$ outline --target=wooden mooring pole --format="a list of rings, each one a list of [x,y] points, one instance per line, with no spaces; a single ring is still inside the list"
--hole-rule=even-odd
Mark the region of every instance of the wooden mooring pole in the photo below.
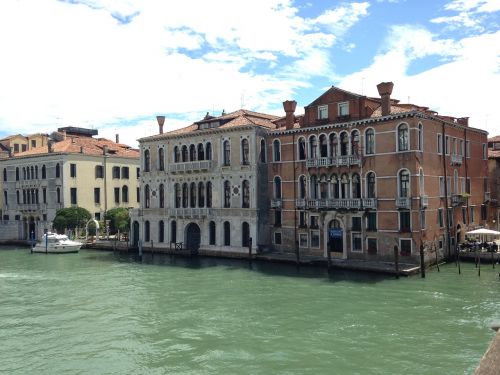
[[[478,259],[478,264],[477,262],[478,270],[478,275],[480,278],[481,272],[481,257],[479,254]]]
[[[296,240],[295,243],[295,247],[296,263],[298,265],[300,265],[300,261],[299,246],[299,241]]]
[[[425,266],[424,251],[424,247],[422,243],[420,246],[420,253],[421,271],[421,278],[425,278]]]
[[[139,257],[140,261],[142,261],[143,250],[142,247],[142,240],[139,239],[138,243]]]
[[[154,244],[152,239],[151,241],[151,254],[153,260],[154,258]]]
[[[460,251],[457,245],[457,259],[458,271],[460,275],[461,273],[460,257]]]
[[[397,245],[395,246],[394,247],[394,260],[395,268],[396,278],[399,279],[399,250]]]
[[[327,253],[328,269],[329,273],[331,269],[332,268],[332,264],[331,253],[333,250],[333,248],[334,244],[332,239],[330,239],[329,246],[329,248],[327,248]]]
[[[436,265],[438,272],[440,272],[439,263],[438,254],[438,250],[439,249],[435,248],[435,253]]]
[[[251,237],[250,237],[248,241],[248,255],[250,262],[252,259],[252,243],[253,241]]]

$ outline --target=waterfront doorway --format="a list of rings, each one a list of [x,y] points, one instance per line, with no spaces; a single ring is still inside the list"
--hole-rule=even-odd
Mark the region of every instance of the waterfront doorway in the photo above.
[[[139,235],[139,223],[136,221],[134,221],[132,227],[132,246],[134,247],[138,247]]]
[[[199,247],[200,247],[201,235],[200,227],[196,224],[195,223],[191,223],[186,227],[185,234],[185,239],[186,249],[192,252],[194,252],[198,251]]]
[[[34,217],[30,217],[29,220],[29,224],[28,239],[32,239],[32,238],[36,240],[38,236],[37,235],[35,221]]]
[[[330,251],[336,255],[343,255],[344,251],[344,243],[343,239],[344,235],[342,227],[340,221],[336,219],[334,219],[329,222],[328,231],[328,235],[329,243],[331,240],[331,247],[332,251]],[[329,247],[328,251],[331,249]]]

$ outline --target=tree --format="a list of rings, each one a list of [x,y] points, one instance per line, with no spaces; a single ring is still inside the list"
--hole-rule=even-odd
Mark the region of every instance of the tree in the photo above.
[[[130,221],[129,212],[126,208],[119,207],[108,210],[106,213],[105,220],[110,220],[110,233],[115,234],[118,232],[128,232],[130,225]]]
[[[80,207],[69,207],[61,209],[56,212],[56,216],[53,221],[53,225],[58,232],[63,232],[67,229],[73,230],[78,227],[84,227],[88,221],[92,218],[92,216],[89,211],[84,208]]]

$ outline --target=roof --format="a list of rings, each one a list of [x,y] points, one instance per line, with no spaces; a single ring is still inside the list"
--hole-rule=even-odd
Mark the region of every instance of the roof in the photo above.
[[[495,136],[490,138],[488,138],[488,142],[497,143],[495,142],[500,142],[500,135]]]
[[[205,123],[222,122],[222,124],[216,128],[203,129],[203,131],[208,131],[218,129],[223,129],[234,128],[244,126],[258,126],[273,129],[277,128],[273,121],[278,119],[281,117],[268,114],[241,109],[236,111],[216,117],[208,117],[183,128],[178,129],[168,132],[138,139],[142,141],[160,139],[167,137],[185,134],[195,132],[199,130],[199,125]]]
[[[330,92],[333,91],[339,91],[345,93],[345,94],[360,98],[364,97],[364,95],[362,95],[339,88],[332,85],[329,89],[322,94],[312,102],[308,105],[304,107],[307,107],[312,106],[319,102],[322,97],[326,95]]]
[[[495,158],[500,158],[500,150],[498,150],[488,149],[488,158],[497,159]]]
[[[116,143],[110,140],[103,138],[79,137],[68,137],[64,140],[53,143],[53,153],[69,153],[89,155],[103,155],[104,150],[104,146],[108,146],[108,153],[114,156],[122,157],[137,158],[139,157],[139,151],[127,145]],[[15,154],[14,157],[23,157],[35,155],[48,154],[48,145],[34,148],[29,150]]]

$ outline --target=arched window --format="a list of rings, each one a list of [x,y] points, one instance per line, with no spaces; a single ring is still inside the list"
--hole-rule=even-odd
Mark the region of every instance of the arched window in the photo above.
[[[171,220],[170,237],[170,242],[172,243],[176,243],[177,233],[177,227],[176,222],[174,219],[172,222]]]
[[[243,222],[242,225],[242,247],[248,247],[250,244],[250,227],[248,223],[247,222]]]
[[[19,167],[16,167],[16,181],[19,181],[20,177]]]
[[[197,156],[198,160],[204,160],[204,147],[202,143],[199,143],[197,147]]]
[[[209,245],[215,245],[216,243],[216,225],[214,221],[210,221],[209,226]]]
[[[206,193],[207,191],[206,198],[206,207],[210,208],[211,206],[212,208],[212,183],[209,181],[208,180],[206,187]]]
[[[331,178],[332,192],[332,198],[337,199],[339,199],[340,195],[339,189],[340,187],[340,182],[338,177],[336,174],[332,174]]]
[[[266,143],[264,139],[261,139],[260,144],[260,159],[261,163],[265,163],[266,161]]]
[[[158,242],[163,243],[164,241],[164,221],[162,220],[160,220],[158,224]]]
[[[374,154],[375,152],[375,134],[373,129],[371,128],[370,128],[366,130],[365,135],[365,154]]]
[[[326,135],[322,134],[321,134],[319,138],[320,156],[321,157],[327,157],[328,155],[328,150],[327,139]]]
[[[59,163],[57,163],[55,169],[55,174],[56,178],[60,178],[60,167]]]
[[[351,133],[351,154],[354,155],[359,155],[359,140],[360,142],[359,131],[357,130],[353,130]]]
[[[231,204],[230,199],[231,194],[230,189],[230,183],[227,179],[226,181],[224,181],[223,189],[224,199],[224,208],[230,208]]]
[[[355,173],[352,176],[352,197],[355,198],[361,198],[361,187],[360,178],[359,174]]]
[[[376,177],[374,172],[369,172],[366,177],[366,188],[367,198],[375,198],[376,196]]]
[[[425,195],[424,178],[424,173],[422,168],[420,168],[419,171],[419,184],[420,196]],[[458,179],[458,176],[457,177]]]
[[[127,203],[128,203],[129,200],[128,195],[128,186],[124,185],[122,188],[122,202]]]
[[[26,191],[27,190],[23,189],[23,199],[22,203],[25,204],[27,203],[27,196]]]
[[[200,181],[198,184],[198,207],[204,207],[205,203],[205,187],[204,183]]]
[[[32,165],[31,168],[31,179],[35,179],[34,167]]]
[[[165,206],[165,197],[164,184],[160,184],[159,187],[159,208],[164,208]]]
[[[249,208],[250,206],[250,189],[249,182],[248,180],[244,180],[242,184],[242,208]]]
[[[150,223],[149,221],[145,221],[144,226],[144,238],[145,242],[149,242],[150,240]]]
[[[313,159],[317,158],[317,140],[316,136],[312,135],[309,139],[309,158]]]
[[[249,163],[249,144],[248,139],[244,138],[246,139],[242,139],[241,143],[242,161],[242,165],[248,165]]]
[[[3,181],[8,181],[7,178],[7,170],[5,167],[3,170]]]
[[[181,191],[179,183],[176,183],[174,186],[174,190],[175,204],[174,202],[175,208],[180,208],[181,204]]]
[[[316,175],[312,175],[310,178],[310,187],[309,192],[310,190],[310,195],[311,199],[318,199],[318,180]]]
[[[158,149],[158,161],[159,163],[158,168],[160,171],[164,171],[165,167],[164,155],[164,151],[163,147],[162,147]]]
[[[350,197],[349,184],[349,180],[348,175],[344,173],[345,174],[342,174],[340,181],[340,198],[343,199],[349,199]]]
[[[173,151],[174,161],[176,163],[178,163],[180,160],[180,152],[178,146],[175,146]]]
[[[319,185],[320,193],[319,197],[322,199],[326,199],[328,196],[328,180],[325,174],[322,174],[320,177]]]
[[[281,152],[280,141],[276,139],[276,140],[273,141],[273,160],[274,162],[281,161]]]
[[[38,179],[38,166],[35,166],[35,179]]]
[[[348,155],[348,145],[349,143],[348,136],[347,132],[342,132],[340,135],[340,154],[346,156],[344,155]]]
[[[149,172],[150,170],[150,154],[149,150],[145,150],[144,153],[144,170],[145,172]]]
[[[298,141],[298,159],[301,160],[305,160],[306,158],[306,143],[304,138],[302,137],[300,137]]]
[[[423,151],[423,126],[424,125],[420,124],[418,126],[418,150]]]
[[[182,162],[187,162],[188,160],[188,147],[185,145],[183,145],[181,149],[181,158]]]
[[[409,197],[410,195],[410,174],[408,170],[405,169],[400,171],[399,176],[399,196],[402,197]]]
[[[230,240],[231,236],[230,229],[230,223],[227,221],[225,221],[223,225],[224,233],[224,246],[229,246],[231,245]]]
[[[42,172],[41,170],[42,177],[40,178],[45,179],[46,179],[46,167],[44,164],[42,167]]]
[[[144,208],[149,208],[150,206],[150,188],[148,184],[146,184],[144,190]]]
[[[299,195],[299,199],[305,199],[306,197],[306,177],[303,175],[302,174],[299,178],[299,184],[298,189]]]
[[[190,185],[190,207],[192,208],[196,207],[196,197],[197,187],[195,182],[192,182]]]
[[[189,148],[189,160],[192,161],[196,161],[196,148],[194,144],[191,144]]]
[[[408,151],[409,149],[409,134],[408,125],[404,123],[405,124],[400,124],[397,131],[398,137],[398,151]]]
[[[274,179],[274,198],[276,199],[280,199],[282,198],[282,194],[281,179],[279,176],[275,176]]]
[[[60,189],[59,186],[56,190],[56,199],[57,203],[61,203],[61,196]]]
[[[230,144],[229,140],[225,140],[223,143],[223,165],[225,166],[229,166],[230,164]]]
[[[210,142],[208,142],[205,147],[205,159],[208,160],[212,160],[212,147]]]
[[[452,194],[458,194],[459,190],[459,185],[458,170],[455,169],[454,172],[454,178],[453,189]]]
[[[16,200],[17,204],[20,204],[20,193],[18,189],[16,192]]]
[[[185,182],[182,186],[182,206],[183,208],[187,208],[188,206],[188,184],[186,183]]]
[[[332,157],[334,157],[338,155],[338,141],[337,134],[335,133],[331,133],[329,136],[329,148],[330,152],[329,156]]]

